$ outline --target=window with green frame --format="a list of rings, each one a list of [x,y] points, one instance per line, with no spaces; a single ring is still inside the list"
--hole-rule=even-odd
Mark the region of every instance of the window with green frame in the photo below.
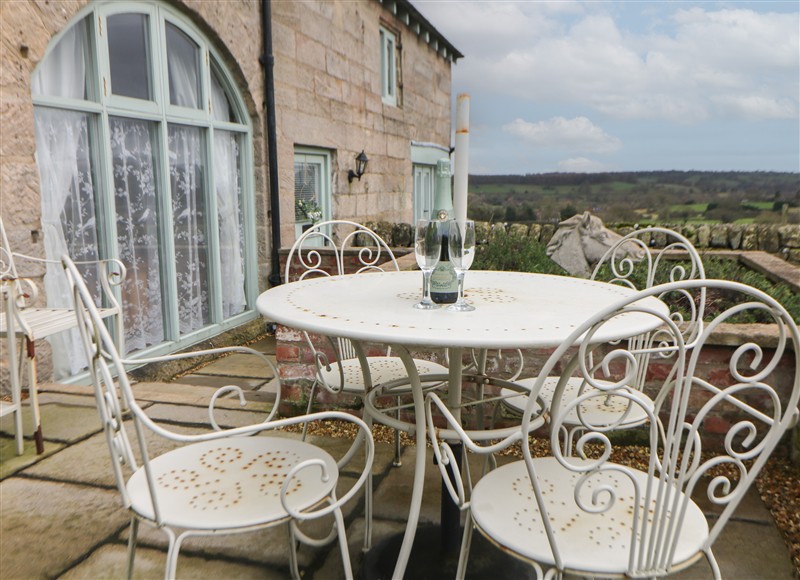
[[[398,67],[397,44],[397,34],[381,26],[380,33],[380,55],[381,91],[382,101],[386,104],[394,106],[398,106]]]
[[[38,168],[41,176],[42,220],[47,257],[57,259],[65,252],[77,260],[116,257],[127,266],[127,277],[120,290],[127,352],[140,354],[178,349],[255,316],[252,307],[256,293],[251,128],[240,95],[207,39],[182,15],[161,3],[104,2],[92,4],[54,40],[32,78]],[[64,336],[53,344],[56,378],[76,373],[83,366],[74,337]],[[55,305],[70,300],[64,277],[54,270],[45,279],[48,301]]]

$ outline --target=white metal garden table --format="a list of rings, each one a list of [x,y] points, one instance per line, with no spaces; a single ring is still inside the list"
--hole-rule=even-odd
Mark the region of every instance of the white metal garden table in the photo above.
[[[624,287],[575,278],[528,273],[475,271],[468,272],[465,284],[467,299],[477,308],[471,312],[450,312],[445,309],[421,310],[411,307],[420,299],[422,275],[417,271],[402,272],[381,272],[309,279],[272,288],[261,294],[256,302],[259,312],[270,320],[295,329],[332,336],[340,336],[359,342],[377,342],[389,344],[402,359],[409,374],[415,409],[417,452],[410,510],[405,534],[393,577],[402,579],[409,558],[419,517],[426,461],[426,431],[421,383],[408,349],[413,346],[447,348],[450,361],[460,361],[463,349],[545,348],[560,345],[580,323],[599,310],[611,305],[634,292]],[[652,317],[642,317],[632,314],[603,327],[604,334],[592,337],[598,342],[623,339],[652,329]],[[457,398],[461,388],[461,365],[451,365],[448,396]],[[650,298],[646,306],[666,312],[668,307],[655,298]]]

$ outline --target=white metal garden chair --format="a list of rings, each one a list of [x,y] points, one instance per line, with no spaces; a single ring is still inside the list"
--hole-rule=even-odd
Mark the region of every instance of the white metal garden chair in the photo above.
[[[314,224],[295,241],[287,257],[284,275],[284,282],[297,281],[312,277],[367,273],[378,271],[398,271],[399,267],[393,252],[377,233],[363,225],[347,220],[331,220]],[[312,352],[316,366],[316,375],[308,395],[307,413],[311,412],[319,384],[333,394],[349,394],[363,399],[374,386],[407,379],[407,372],[400,358],[392,356],[389,348],[383,347],[380,355],[367,355],[368,373],[362,366],[353,342],[340,337],[317,337],[304,332],[304,337]],[[443,365],[422,359],[414,359],[419,376],[434,375],[446,375],[448,371]],[[371,547],[372,509],[371,486],[368,485],[365,499],[367,528],[365,535],[365,551]],[[401,465],[399,432],[395,429],[395,466]],[[425,386],[440,385],[444,382],[440,379]],[[364,416],[370,422],[369,415]]]
[[[663,283],[706,278],[701,257],[689,240],[677,232],[661,227],[650,227],[631,232],[617,241],[601,258],[592,272],[591,279],[625,286],[639,291]],[[566,447],[570,448],[576,434],[580,432],[582,420],[594,425],[605,424],[620,429],[636,427],[648,420],[645,408],[629,404],[627,399],[609,396],[604,398],[588,397],[581,406],[573,407],[570,415],[564,418],[562,435],[566,438]],[[705,298],[699,295],[697,304],[685,304],[687,311],[673,310],[672,317],[679,324],[686,344],[691,345],[701,332]],[[659,332],[650,332],[628,339],[628,348],[644,359],[652,355],[651,347],[660,340]],[[576,378],[567,380],[564,397],[574,399],[595,387]],[[526,396],[505,389],[502,393],[504,404],[520,414],[526,405]],[[550,405],[559,377],[553,376],[544,380],[539,394],[546,406]],[[624,389],[641,393],[645,379],[644,371],[647,367],[647,360],[639,360],[640,371]],[[535,378],[527,378],[515,382],[528,390],[532,388]],[[660,350],[657,357],[671,357],[671,350]],[[642,399],[650,409],[654,403],[642,392]],[[657,241],[658,249],[650,250],[649,246]]]
[[[359,491],[371,470],[374,453],[373,439],[368,427],[361,419],[342,412],[326,412],[273,421],[279,400],[263,423],[222,430],[214,419],[215,403],[220,395],[236,393],[244,406],[244,394],[238,386],[223,387],[214,394],[209,405],[209,432],[188,435],[172,431],[153,421],[138,404],[124,368],[127,363],[138,364],[239,352],[259,357],[277,378],[274,366],[262,353],[246,347],[229,347],[130,361],[121,358],[75,265],[67,256],[63,263],[73,290],[76,308],[75,313],[83,344],[88,357],[98,410],[109,448],[115,480],[124,506],[131,514],[128,568],[128,577],[132,576],[139,523],[143,522],[164,531],[169,539],[165,578],[175,578],[180,547],[186,538],[248,532],[288,523],[290,550],[290,566],[293,577],[299,578],[296,551],[297,540],[316,547],[338,538],[346,578],[353,578],[341,508]],[[299,424],[333,419],[354,423],[360,432],[350,449],[338,462],[327,451],[306,442],[288,438],[262,436],[263,432]],[[366,444],[366,458],[353,485],[339,498],[336,491],[339,471],[354,455],[363,440]],[[325,539],[310,538],[298,528],[298,523],[333,515],[334,525]],[[157,456],[153,454],[153,436],[170,442],[175,448]]]
[[[29,400],[33,422],[33,437],[38,455],[45,451],[38,398],[38,385],[36,359],[36,341],[76,328],[76,318],[72,308],[43,306],[39,304],[39,288],[33,277],[41,277],[43,269],[48,268],[48,275],[62,275],[60,262],[29,256],[12,250],[3,222],[0,217],[0,278],[2,306],[0,313],[0,337],[5,339],[11,391],[11,402],[0,402],[0,417],[14,413],[16,453],[23,454],[22,399],[21,393],[26,371]],[[119,314],[119,306],[110,287],[122,283],[125,277],[125,269],[121,262],[114,260],[78,261],[82,275],[105,287],[107,299],[98,312],[103,319]],[[121,327],[114,328],[114,336],[119,349],[123,343]],[[22,277],[17,266],[18,260],[27,266]]]
[[[518,434],[485,449],[461,431],[461,438],[470,452],[489,453],[521,441],[523,459],[498,468],[483,477],[472,489],[459,478],[448,489],[467,515],[457,577],[464,578],[473,528],[478,530],[501,549],[532,565],[538,578],[561,577],[566,573],[589,577],[620,576],[642,578],[663,576],[685,569],[705,556],[716,579],[722,577],[711,548],[786,430],[798,422],[800,394],[800,332],[785,308],[762,292],[740,283],[718,280],[688,280],[649,288],[598,313],[579,327],[552,353],[531,388],[534,394],[540,391],[558,366],[573,370],[568,374],[595,387],[575,397],[558,388],[550,408],[552,457],[535,457],[526,441],[536,404],[529,398]],[[574,455],[566,450],[559,429],[585,401],[613,394],[641,410],[647,416],[647,441],[639,449],[639,465],[617,463],[621,457],[631,456],[632,447],[620,455],[606,425],[584,422]],[[644,309],[635,302],[645,297],[681,293],[698,301],[706,290],[726,294],[734,305],[716,313],[689,345],[680,325],[667,315]],[[592,353],[591,336],[602,333],[604,325],[638,312],[662,324],[661,342],[645,348],[655,356],[643,357],[625,347]],[[720,325],[750,313],[776,326],[778,339],[774,350],[767,350],[744,336],[728,350],[730,358],[709,366],[703,357],[716,348],[708,339]],[[636,375],[667,360],[669,371],[655,374],[662,378],[653,405],[638,391],[625,388]],[[430,430],[438,462],[457,471],[449,446]],[[694,499],[704,495],[720,510],[708,519]],[[427,396],[428,416],[434,408],[447,417],[447,410],[435,393]],[[618,360],[624,361],[624,376],[609,374]],[[656,357],[663,348],[672,352],[668,360]],[[714,429],[705,430],[707,419],[714,420]],[[718,432],[723,423],[730,424],[726,432]],[[449,427],[459,431],[457,423],[451,421]],[[577,354],[572,346],[581,339]]]

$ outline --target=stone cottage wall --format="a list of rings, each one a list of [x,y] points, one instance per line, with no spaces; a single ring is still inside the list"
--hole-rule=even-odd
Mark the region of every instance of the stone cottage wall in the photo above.
[[[450,146],[451,64],[388,10],[385,2],[273,2],[273,42],[275,54],[275,90],[278,107],[278,159],[281,196],[281,236],[284,247],[294,240],[294,182],[293,159],[295,146],[311,146],[327,149],[331,154],[332,215],[336,219],[411,222],[413,207],[413,180],[410,156],[412,141]],[[381,100],[379,28],[382,24],[397,33],[401,60],[400,100],[397,106],[386,105]],[[347,181],[348,170],[354,169],[354,159],[363,149],[369,159],[367,170],[360,180]]]

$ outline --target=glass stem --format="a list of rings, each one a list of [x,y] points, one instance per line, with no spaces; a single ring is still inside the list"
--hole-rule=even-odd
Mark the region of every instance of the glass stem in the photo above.
[[[431,302],[430,293],[430,287],[432,274],[432,270],[424,270],[423,273],[423,302],[426,303]]]
[[[457,303],[464,303],[464,286],[465,270],[456,270],[457,277],[458,289],[458,296]]]

